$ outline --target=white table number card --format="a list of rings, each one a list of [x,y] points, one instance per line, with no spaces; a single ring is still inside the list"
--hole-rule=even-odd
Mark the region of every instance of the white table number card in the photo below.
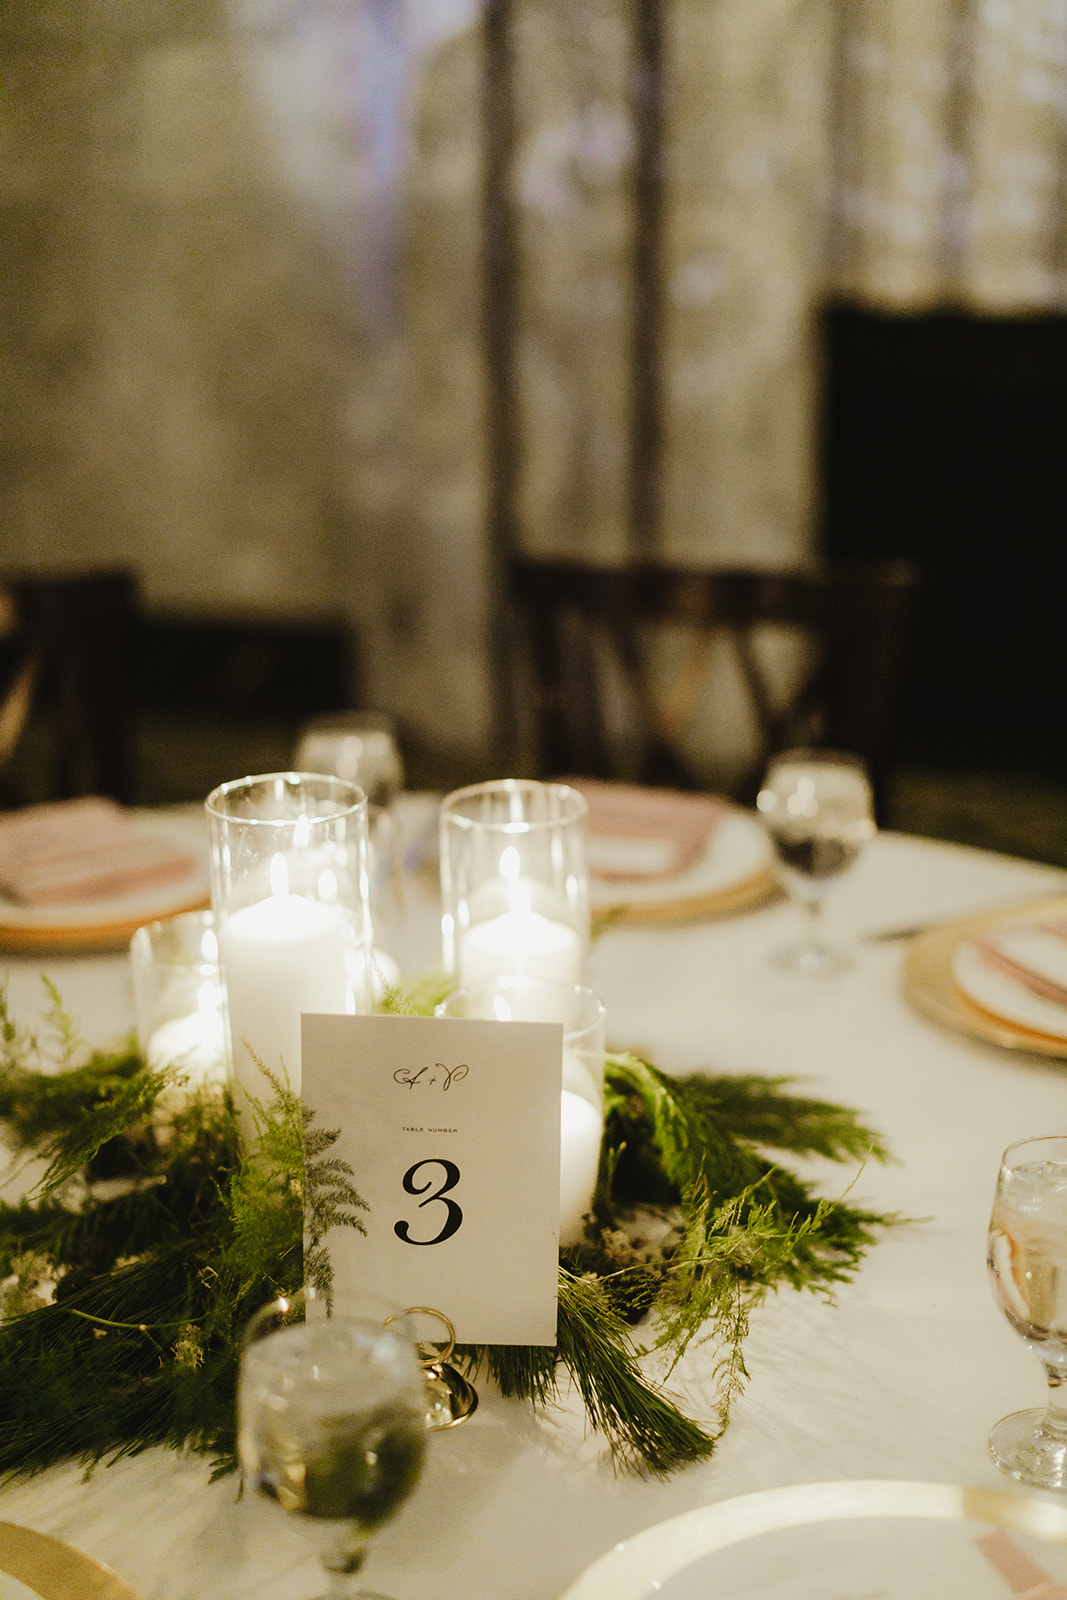
[[[355,1187],[370,1209],[362,1214],[366,1236],[348,1228],[334,1228],[328,1239],[337,1307],[343,1310],[346,1286],[376,1291],[405,1306],[430,1306],[447,1314],[461,1343],[555,1345],[557,1298],[562,1028],[556,1024],[413,1017],[313,1014],[302,1017],[303,1098],[319,1128],[340,1131],[330,1154],[352,1165]]]

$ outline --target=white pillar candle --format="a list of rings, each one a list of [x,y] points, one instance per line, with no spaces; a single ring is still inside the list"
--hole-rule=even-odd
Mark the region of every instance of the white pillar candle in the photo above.
[[[298,1094],[301,1087],[301,1013],[343,1013],[351,1009],[347,955],[350,943],[348,921],[342,906],[291,894],[278,894],[237,910],[223,920],[220,930],[220,956],[226,992],[233,1067],[239,1112],[242,1087],[258,1099],[269,1098],[271,1090],[253,1058],[257,1057]]]
[[[460,983],[465,987],[474,987],[501,977],[518,976],[573,985],[581,983],[583,964],[583,946],[578,932],[568,924],[547,918],[539,913],[524,909],[509,911],[490,919],[476,923],[462,934],[458,954]]]
[[[601,1113],[588,1099],[564,1089],[561,1094],[560,1221],[560,1245],[564,1246],[578,1243],[582,1237],[584,1216],[589,1211],[596,1183],[603,1129]]]

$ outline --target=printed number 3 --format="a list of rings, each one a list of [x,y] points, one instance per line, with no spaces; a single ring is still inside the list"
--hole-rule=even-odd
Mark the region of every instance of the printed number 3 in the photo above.
[[[409,1195],[426,1195],[419,1203],[419,1210],[437,1200],[447,1208],[447,1215],[439,1232],[430,1239],[418,1239],[411,1236],[408,1222],[402,1220],[394,1223],[394,1232],[402,1241],[415,1245],[434,1245],[445,1241],[457,1232],[463,1220],[463,1212],[458,1203],[448,1197],[448,1191],[454,1188],[460,1180],[460,1169],[452,1162],[443,1158],[427,1158],[411,1166],[403,1176],[403,1187]],[[439,1166],[444,1172],[444,1181],[433,1189],[434,1177],[429,1175],[421,1184],[417,1177],[423,1167]]]

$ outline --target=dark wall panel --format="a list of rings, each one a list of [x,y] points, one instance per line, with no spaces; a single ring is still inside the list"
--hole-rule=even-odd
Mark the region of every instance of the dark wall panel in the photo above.
[[[824,394],[822,436],[823,546],[834,557],[907,556],[919,563],[926,578],[901,715],[901,754],[906,758],[955,765],[1023,766],[1055,775],[1067,774],[1067,318],[985,319],[948,314],[903,318],[838,307],[828,311],[823,320]]]

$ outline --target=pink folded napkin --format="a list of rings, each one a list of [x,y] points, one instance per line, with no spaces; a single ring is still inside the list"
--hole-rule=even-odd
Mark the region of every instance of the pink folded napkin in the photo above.
[[[113,898],[185,877],[198,865],[190,852],[142,824],[112,800],[96,796],[32,806],[0,816],[0,893],[27,906],[47,906]]]
[[[588,779],[564,779],[581,792],[588,802],[588,851],[591,876],[606,881],[654,881],[674,878],[702,855],[715,828],[728,808],[720,797]]]
[[[974,1543],[1008,1585],[1017,1600],[1067,1600],[1067,1588],[1040,1566],[1001,1528],[976,1537]]]

